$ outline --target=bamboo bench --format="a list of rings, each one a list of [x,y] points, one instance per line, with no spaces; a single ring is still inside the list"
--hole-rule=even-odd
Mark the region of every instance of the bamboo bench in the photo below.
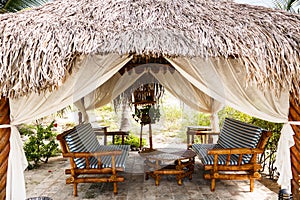
[[[262,154],[264,152],[264,148],[268,140],[272,133],[263,129],[234,119],[226,118],[223,124],[217,144],[193,144],[192,148],[198,156],[204,166],[204,179],[211,179],[211,191],[215,191],[215,183],[216,179],[229,180],[250,180],[250,191],[254,191],[254,180],[261,177],[259,171],[262,167],[260,163],[258,163],[258,154]]]
[[[125,170],[125,163],[130,149],[130,145],[100,145],[90,123],[77,125],[73,128],[62,133],[57,136],[58,141],[59,140],[62,151],[63,157],[68,157],[70,160],[70,169],[66,169],[64,173],[72,175],[66,179],[66,184],[73,184],[74,196],[77,196],[77,185],[80,183],[111,182],[113,182],[114,186],[114,193],[117,194],[117,182],[124,182],[124,176],[118,176],[117,173]]]

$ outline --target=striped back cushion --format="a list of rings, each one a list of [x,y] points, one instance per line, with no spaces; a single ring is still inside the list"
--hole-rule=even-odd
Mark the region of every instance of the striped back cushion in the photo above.
[[[116,157],[116,167],[121,167],[125,169],[125,163],[130,149],[130,145],[110,145],[108,146],[100,145],[96,136],[90,123],[85,124],[81,124],[76,126],[72,130],[65,138],[67,143],[69,147],[70,152],[93,152],[118,150],[122,150],[122,155]],[[111,156],[102,156],[101,158],[102,166],[100,167],[111,167]],[[78,168],[86,168],[85,158],[75,158],[74,160]],[[98,161],[96,157],[90,157],[89,160],[90,164],[90,168],[98,168]]]
[[[254,148],[256,147],[258,143],[263,130],[262,128],[236,120],[228,118],[226,118],[223,124],[219,138],[217,144],[221,145],[224,148]],[[243,160],[246,164],[251,158],[251,155],[243,155]]]
[[[96,152],[99,148],[100,150],[100,145],[92,128],[91,124],[87,123],[88,124],[81,124],[74,127],[72,131],[65,137],[67,143],[69,147],[70,152]],[[85,159],[83,158],[75,158],[74,160],[78,168],[85,168]]]
[[[92,127],[90,123],[86,123],[88,124],[81,124],[77,126],[76,127],[79,138],[80,137],[83,144],[86,148],[88,152],[95,152],[99,150],[100,149],[100,145]]]
[[[69,148],[70,152],[87,152],[87,150],[85,146],[83,144],[80,137],[78,136],[76,127],[74,127],[71,132],[67,135],[66,136],[65,138]],[[83,158],[75,158],[74,160],[78,168],[84,168],[85,166],[85,159]]]

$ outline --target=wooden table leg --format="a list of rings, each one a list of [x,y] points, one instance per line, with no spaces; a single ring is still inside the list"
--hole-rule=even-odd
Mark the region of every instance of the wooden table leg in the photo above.
[[[158,186],[159,186],[159,182],[161,177],[160,176],[159,174],[156,174],[155,181],[155,185]]]
[[[122,145],[124,145],[124,135],[122,135]]]
[[[142,150],[142,136],[143,124],[141,124],[140,138],[140,150]]]
[[[152,143],[152,133],[151,122],[149,125],[149,136],[150,150],[154,149],[153,148]]]
[[[115,144],[115,137],[116,136],[112,135],[112,144]]]
[[[107,128],[105,127],[103,131],[104,131],[104,145],[107,145]]]
[[[187,149],[189,149],[190,145],[190,138],[189,131],[187,131]]]
[[[191,141],[193,145],[194,143],[194,134],[192,132],[191,137],[192,135],[192,141]]]

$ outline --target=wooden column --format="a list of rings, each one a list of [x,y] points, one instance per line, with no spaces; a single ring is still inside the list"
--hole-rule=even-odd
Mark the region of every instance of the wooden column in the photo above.
[[[291,125],[295,133],[294,138],[295,143],[294,147],[291,148],[291,159],[293,178],[291,185],[292,183],[292,191],[294,199],[300,199],[300,193],[299,189],[300,179],[300,126],[295,125]],[[290,99],[289,122],[290,121],[300,121],[300,103],[295,100],[293,94],[292,96],[291,94]]]
[[[8,160],[10,148],[9,137],[10,139],[10,128],[1,128],[0,131],[0,199],[5,199],[6,193],[6,186],[7,172]],[[2,97],[1,99],[0,97],[0,124],[9,124],[10,122],[10,117],[9,100],[6,98]]]

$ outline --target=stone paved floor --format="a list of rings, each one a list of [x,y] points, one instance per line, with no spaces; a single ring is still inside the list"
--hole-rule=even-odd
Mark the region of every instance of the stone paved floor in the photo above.
[[[161,200],[168,199],[211,200],[274,200],[278,198],[276,193],[270,190],[258,181],[255,181],[255,185],[254,192],[249,192],[249,181],[217,181],[215,193],[210,191],[210,181],[204,180],[201,173],[201,165],[196,158],[196,167],[192,180],[184,179],[183,184],[179,187],[174,176],[163,176],[159,186],[155,186],[155,182],[151,177],[148,181],[144,179],[143,158],[136,152],[130,152],[127,162],[126,170],[123,174],[126,182],[118,183],[118,195],[113,195],[113,187],[112,183],[87,183],[78,185],[78,197],[75,198],[72,193],[73,189],[72,185],[66,185],[65,180],[66,176],[63,170],[69,166],[68,161],[61,157],[50,160],[49,163],[42,165],[40,169],[27,171],[25,173],[27,198],[31,197],[44,196],[50,197],[54,200],[93,199],[104,199],[129,200],[133,199],[138,200]]]

